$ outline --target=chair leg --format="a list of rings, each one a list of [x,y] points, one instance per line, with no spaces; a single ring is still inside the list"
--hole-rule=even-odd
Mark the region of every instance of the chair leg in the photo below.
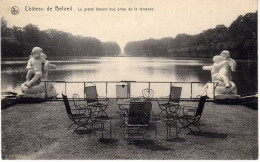
[[[107,117],[108,116],[106,112],[104,111],[106,110],[101,110],[101,117],[104,113],[106,115],[103,115]]]
[[[179,133],[185,130],[187,128],[192,132],[194,131],[189,127],[194,124],[190,123],[186,125],[182,122],[181,121],[179,118],[179,122],[184,126],[182,127],[178,130],[178,134]],[[182,131],[181,131],[181,130],[182,130]]]
[[[194,133],[194,131],[189,127],[195,124],[191,123],[187,125],[187,127],[190,131],[193,135]]]
[[[120,126],[120,127],[124,127],[125,126],[125,122],[123,121],[125,121],[124,116],[124,114],[120,114],[120,124],[119,122]]]
[[[166,124],[166,131],[167,141],[169,138],[169,126],[167,122]]]
[[[176,123],[175,128],[176,136],[178,139],[178,123],[176,119],[176,121],[175,125]]]
[[[98,114],[96,115],[99,116],[100,110],[96,110],[100,108],[94,106],[92,107],[93,111],[92,113],[94,114]]]
[[[107,105],[106,107],[101,108],[101,113],[102,111],[101,115],[101,117],[104,113],[106,117],[108,116],[105,110],[107,109]]]
[[[89,139],[91,135],[91,131],[88,127],[87,129],[87,126],[84,126],[85,129],[89,131]]]
[[[162,112],[163,113],[164,110],[161,110],[159,114],[160,116]]]
[[[86,131],[87,130],[89,133],[89,137],[90,139],[91,131],[86,125],[82,125]],[[86,122],[86,124],[87,124],[87,123]]]
[[[102,140],[104,137],[104,133],[103,135],[104,127],[104,123],[101,123],[101,128],[102,136]]]
[[[169,125],[169,137],[171,138],[172,133],[171,130],[171,125]]]
[[[72,123],[68,128],[67,130],[69,130],[71,127],[72,126],[76,123]]]
[[[201,128],[200,130],[199,125],[197,125],[197,123],[192,124],[200,131],[198,132],[201,132]]]
[[[94,128],[94,123],[92,121],[91,126],[92,129],[90,130],[93,131],[95,133],[96,133],[95,126]]]
[[[165,109],[161,107],[160,108],[160,104],[159,107],[161,110],[159,114],[160,117],[162,113],[165,112],[167,116],[167,106]]]
[[[110,140],[112,137],[112,130],[111,125],[112,127],[111,120],[110,123]]]
[[[72,134],[74,134],[74,133],[77,129],[81,127],[82,126],[78,126],[73,130]]]
[[[157,136],[157,119],[155,122],[155,139]]]

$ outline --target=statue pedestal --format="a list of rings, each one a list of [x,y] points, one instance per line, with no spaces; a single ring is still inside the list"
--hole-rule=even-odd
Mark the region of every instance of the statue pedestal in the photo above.
[[[21,87],[23,93],[17,96],[20,98],[24,98],[37,99],[47,99],[56,98],[58,94],[56,91],[56,90],[52,84],[50,83],[41,82],[40,84],[35,86],[29,87],[25,86],[25,83],[22,84]]]
[[[211,98],[214,98],[215,95],[215,99],[236,99],[240,97],[241,96],[237,95],[237,88],[235,84],[231,81],[230,82],[231,86],[230,88],[226,88],[224,83],[219,81],[216,81],[214,82],[218,82],[218,84],[216,88],[214,90],[213,84],[211,83],[207,83],[202,89],[201,95],[206,91],[208,96]]]
[[[232,95],[237,95],[237,88],[235,84],[233,83],[235,82],[230,81],[231,88],[230,86],[230,88],[226,88],[224,82],[218,81],[217,80],[218,84],[215,90],[215,96],[220,95],[227,95],[225,96]]]

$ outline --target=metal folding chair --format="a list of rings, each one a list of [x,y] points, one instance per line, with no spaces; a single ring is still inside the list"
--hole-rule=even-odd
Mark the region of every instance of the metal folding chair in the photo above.
[[[90,130],[87,126],[91,120],[91,113],[92,113],[91,109],[87,108],[83,106],[76,109],[71,109],[67,96],[68,95],[66,95],[62,93],[63,100],[65,105],[66,111],[69,118],[72,122],[70,126],[68,127],[68,131],[73,125],[77,125],[77,127],[73,130],[72,134],[73,133],[78,129],[82,127],[83,128],[86,130],[90,131]],[[73,110],[77,110],[77,111],[81,113],[72,113]],[[79,111],[84,110],[84,113],[82,113]]]
[[[142,94],[144,98],[149,100],[153,98],[154,92],[152,89],[148,88],[145,88],[147,89],[142,90]]]
[[[109,102],[108,98],[104,98],[103,102],[101,104],[99,97],[97,93],[96,85],[92,83],[87,83],[85,86],[84,90],[85,98],[87,102],[87,107],[93,108],[92,109],[93,113],[98,113],[99,116],[103,116],[103,115],[107,117],[108,116],[105,110],[107,109]]]
[[[71,106],[75,108],[75,111],[77,111],[79,112],[78,108],[79,109],[83,107],[85,107],[85,105],[80,103],[80,101],[83,101],[81,100],[79,95],[75,93],[75,94],[72,95],[73,106]]]
[[[180,100],[181,93],[182,89],[182,87],[171,86],[170,91],[169,97],[167,101],[168,102],[163,102],[163,103],[160,101],[159,100],[157,101],[159,106],[161,110],[160,114],[163,114],[161,113],[165,112],[167,116],[170,115],[174,114],[173,113],[177,115],[177,110],[179,110],[180,106],[179,104]]]
[[[178,131],[178,133],[179,133],[185,130],[185,129],[189,129],[193,134],[194,132],[191,127],[196,127],[199,131],[200,133],[201,131],[201,129],[199,127],[199,122],[201,118],[204,107],[207,97],[207,95],[200,97],[198,106],[194,109],[195,113],[194,115],[187,115],[185,114],[178,117],[178,119],[182,126]],[[184,109],[187,107],[183,107]],[[187,108],[189,108],[188,106]]]
[[[154,124],[156,130],[155,131],[155,139],[157,135],[157,123],[160,118],[160,115],[156,114],[152,111],[152,107],[151,105],[150,115],[150,119],[149,126],[151,126],[151,124]],[[147,89],[143,89],[142,92],[143,98],[147,101],[152,102],[152,99],[154,94],[154,90],[149,88],[145,88]]]

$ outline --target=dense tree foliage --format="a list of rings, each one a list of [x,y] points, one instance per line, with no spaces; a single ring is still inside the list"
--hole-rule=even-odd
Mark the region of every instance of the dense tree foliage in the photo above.
[[[36,46],[42,47],[45,53],[49,56],[111,56],[118,56],[121,52],[119,45],[115,42],[102,42],[95,38],[79,36],[74,36],[70,33],[59,31],[54,29],[42,30],[42,31],[35,25],[29,24],[22,28],[21,27],[13,26],[12,28],[8,28],[6,20],[2,16],[1,21],[1,37],[2,49],[1,54],[2,58],[13,57],[28,57],[33,47]]]
[[[239,16],[228,28],[223,25],[218,25],[213,29],[209,29],[199,34],[195,35],[179,34],[174,38],[169,37],[160,39],[151,39],[139,41],[129,42],[125,45],[124,51],[127,55],[132,56],[160,56],[165,57],[169,56],[178,57],[197,57],[208,58],[220,53],[220,51],[225,49],[230,50],[233,58],[240,59],[257,59],[257,12],[255,13],[249,13],[243,16]]]

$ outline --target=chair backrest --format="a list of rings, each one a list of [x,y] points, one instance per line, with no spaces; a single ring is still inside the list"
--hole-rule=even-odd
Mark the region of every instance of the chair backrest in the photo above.
[[[149,124],[150,115],[152,106],[151,102],[132,102],[134,103],[130,103],[128,114],[129,118],[128,123],[131,124]]]
[[[84,92],[85,90],[85,96],[88,103],[97,102],[98,102],[98,97],[97,90],[95,85],[91,86],[86,86]]]
[[[201,116],[201,115],[203,111],[204,107],[207,97],[207,95],[203,96],[201,96],[199,100],[199,102],[196,112],[195,116],[198,117],[196,116]]]
[[[80,105],[79,100],[80,96],[79,95],[75,93],[74,95],[73,93],[73,97],[72,95],[74,105],[76,108]]]
[[[147,88],[143,90],[142,91],[143,97],[147,99],[153,98],[154,92],[152,89],[148,88]]]
[[[116,86],[116,98],[119,99],[124,99],[129,98],[129,88],[127,83],[118,83]]]
[[[71,116],[72,116],[72,114],[71,110],[67,96],[68,95],[66,95],[62,93],[62,95],[65,107],[68,115]]]
[[[179,103],[182,90],[182,87],[171,86],[170,91],[169,101],[171,102],[175,102]]]

